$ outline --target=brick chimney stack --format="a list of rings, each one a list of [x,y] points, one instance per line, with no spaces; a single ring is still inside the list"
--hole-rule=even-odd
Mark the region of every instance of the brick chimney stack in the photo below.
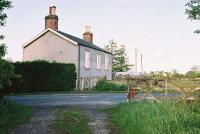
[[[45,29],[50,28],[56,31],[58,30],[58,16],[56,14],[56,7],[54,6],[50,7],[49,8],[49,16],[48,14],[45,18]]]
[[[91,32],[91,27],[90,26],[86,26],[85,29],[85,33],[83,33],[83,39],[88,42],[93,43],[93,34]]]

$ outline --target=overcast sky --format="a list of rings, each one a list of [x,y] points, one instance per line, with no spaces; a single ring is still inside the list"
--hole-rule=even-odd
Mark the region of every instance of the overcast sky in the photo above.
[[[0,32],[6,36],[5,41],[8,47],[8,53],[6,57],[10,58],[14,61],[20,61],[22,58],[22,49],[21,45],[32,38],[43,30],[44,30],[44,18],[48,13],[48,7],[54,5],[57,7],[57,14],[59,17],[59,30],[82,38],[82,34],[84,31],[84,26],[89,25],[92,27],[92,31],[94,35],[94,43],[101,47],[103,47],[112,38],[119,43],[124,44],[126,47],[130,62],[134,64],[134,48],[138,48],[138,51],[144,55],[144,71],[159,70],[171,71],[172,69],[176,69],[182,72],[189,70],[194,65],[200,65],[200,35],[193,34],[193,31],[199,27],[200,22],[189,21],[184,13],[185,11],[185,5],[188,0],[27,0],[13,0],[13,4],[14,8],[8,10],[7,26],[0,30]]]

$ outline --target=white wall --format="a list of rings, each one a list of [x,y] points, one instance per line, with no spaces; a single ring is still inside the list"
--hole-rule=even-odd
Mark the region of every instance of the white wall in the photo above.
[[[33,42],[28,46],[23,49],[23,61],[43,60],[60,62],[63,63],[74,63],[76,66],[77,68],[78,62],[78,46],[73,44],[72,43],[67,41],[53,33],[49,31],[46,33],[38,39]]]

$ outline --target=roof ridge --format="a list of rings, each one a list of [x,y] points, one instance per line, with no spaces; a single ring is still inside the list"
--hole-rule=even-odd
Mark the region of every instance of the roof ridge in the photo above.
[[[91,48],[97,50],[105,52],[111,54],[111,53],[100,47],[92,43],[86,41],[80,38],[69,34],[61,31],[56,31],[59,33],[76,42],[80,45]]]

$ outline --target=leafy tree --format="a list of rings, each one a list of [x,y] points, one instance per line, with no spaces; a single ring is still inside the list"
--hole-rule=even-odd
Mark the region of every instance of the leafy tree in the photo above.
[[[8,9],[12,7],[11,1],[7,0],[0,0],[0,27],[5,26],[6,22],[7,15],[8,14],[4,13],[5,9]],[[3,42],[1,45],[0,43],[0,57],[1,59],[4,55],[5,57],[6,51],[6,46]],[[4,36],[2,35],[0,35],[0,41],[4,39]]]
[[[121,46],[116,42],[114,40],[110,40],[108,45],[105,46],[105,50],[106,50],[112,53],[112,71],[115,72],[125,72],[129,70],[128,57],[125,50],[125,46],[121,45]]]
[[[194,66],[189,70],[191,71],[188,71],[185,75],[185,77],[192,78],[200,78],[200,66]]]
[[[188,15],[188,19],[195,20],[200,20],[200,0],[189,0],[191,1],[187,2],[186,7],[186,14]],[[199,28],[198,30],[195,31],[195,33],[199,34],[200,32]]]
[[[10,62],[3,59],[4,55],[5,57],[6,51],[6,45],[4,43],[0,43],[0,93],[1,93],[0,95],[3,95],[2,92],[4,89],[10,87],[12,83],[11,80],[14,76],[15,78],[14,71],[14,67]],[[1,27],[5,26],[6,22],[7,15],[4,11],[7,9],[11,8],[12,6],[12,5],[11,1],[7,0],[0,0],[0,27]],[[4,38],[4,36],[2,35],[0,35],[0,42],[2,42]]]
[[[185,75],[186,77],[191,78],[200,78],[200,72],[192,71],[188,71]]]

